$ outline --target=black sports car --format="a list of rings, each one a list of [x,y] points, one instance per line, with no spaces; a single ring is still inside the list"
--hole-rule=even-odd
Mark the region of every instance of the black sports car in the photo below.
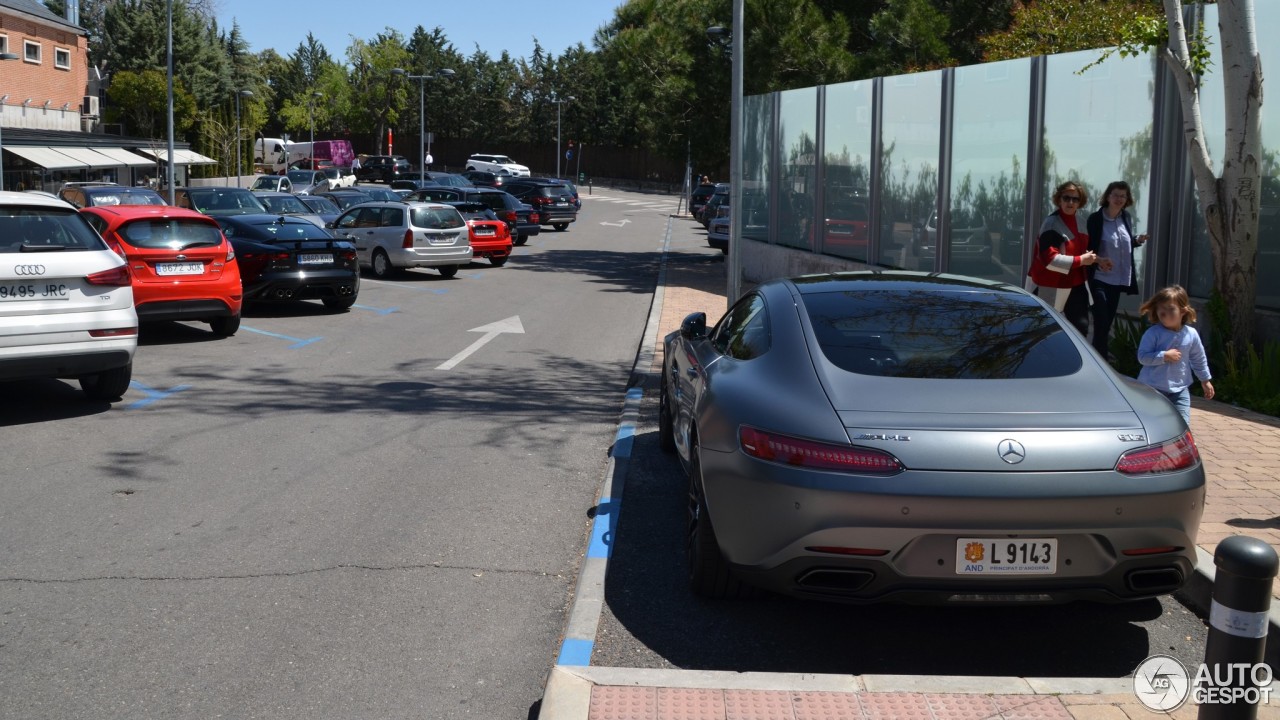
[[[326,230],[303,218],[264,214],[216,217],[239,262],[245,302],[279,301],[293,299],[319,299],[331,310],[349,309],[356,301],[360,283],[356,249],[348,242],[336,239]]]

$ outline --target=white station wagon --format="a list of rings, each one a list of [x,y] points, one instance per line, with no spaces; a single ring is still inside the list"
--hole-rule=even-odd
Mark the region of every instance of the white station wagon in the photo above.
[[[473,255],[467,224],[457,209],[446,204],[415,202],[366,202],[348,209],[330,225],[334,235],[355,245],[360,265],[369,268],[374,278],[385,279],[402,269],[419,267],[434,268],[445,278],[455,277],[460,267],[470,263]]]
[[[86,395],[93,400],[117,400],[129,387],[138,330],[130,273],[124,259],[111,249],[72,205],[61,200],[29,193],[0,192],[0,382],[41,378],[77,379]]]
[[[516,177],[530,177],[530,171],[528,167],[520,164],[509,157],[504,155],[482,154],[473,154],[467,159],[467,171],[483,171],[510,175]]]

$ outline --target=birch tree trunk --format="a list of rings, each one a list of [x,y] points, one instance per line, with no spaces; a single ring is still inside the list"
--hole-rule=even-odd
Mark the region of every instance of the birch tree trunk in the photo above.
[[[1260,108],[1263,100],[1262,69],[1255,36],[1253,0],[1222,0],[1218,1],[1219,34],[1224,90],[1225,142],[1220,174],[1216,176],[1205,140],[1199,102],[1198,81],[1191,64],[1181,0],[1163,0],[1170,41],[1161,54],[1174,75],[1182,106],[1183,130],[1193,176],[1211,242],[1214,284],[1224,301],[1231,321],[1230,342],[1239,352],[1250,346],[1254,328],[1254,308],[1256,300],[1261,158]]]

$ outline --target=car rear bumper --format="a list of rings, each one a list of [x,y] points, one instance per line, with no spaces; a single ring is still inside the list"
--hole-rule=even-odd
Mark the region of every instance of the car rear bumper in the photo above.
[[[175,320],[206,320],[211,318],[238,315],[242,304],[240,300],[207,298],[205,299],[193,299],[158,301],[143,303],[137,306],[139,322]]]
[[[389,258],[393,266],[402,268],[413,267],[436,267],[452,265],[464,265],[469,263],[473,256],[473,251],[470,245],[462,246],[447,246],[435,247],[427,246],[408,249],[392,249],[389,253]]]
[[[496,258],[503,258],[509,256],[512,251],[512,244],[509,239],[507,240],[489,242],[485,241],[473,241],[471,245],[474,257]]]
[[[701,449],[699,458],[710,517],[723,553],[744,580],[786,594],[859,602],[898,600],[914,602],[1116,600],[1143,598],[1173,592],[1191,577],[1205,492],[1203,466],[1159,476],[1124,479],[1111,472],[1079,472],[1022,479],[1008,473],[906,473],[884,479],[803,470],[757,461],[737,452],[725,453]],[[1057,561],[1051,574],[971,575],[960,572],[961,539],[1053,538],[1058,542]],[[1166,552],[1134,555],[1125,552],[1170,547]]]
[[[311,299],[331,297],[351,297],[358,294],[360,281],[359,275],[348,269],[308,271],[306,273],[272,274],[265,275],[244,289],[244,298],[255,302],[297,299]]]
[[[539,209],[540,225],[551,225],[575,222],[577,214],[572,208],[566,209],[545,209]]]

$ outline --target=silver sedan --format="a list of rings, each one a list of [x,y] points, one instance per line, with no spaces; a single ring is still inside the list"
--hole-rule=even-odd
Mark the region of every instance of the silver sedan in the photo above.
[[[677,453],[689,479],[688,556],[691,589],[709,597],[734,596],[754,585],[789,595],[853,602],[894,601],[934,603],[1120,601],[1173,593],[1191,577],[1205,494],[1205,475],[1192,435],[1170,403],[1156,392],[1114,372],[1055,311],[1020,288],[980,279],[921,273],[871,271],[770,281],[748,293],[710,330],[704,313],[691,314],[664,342],[659,431],[664,448]]]

